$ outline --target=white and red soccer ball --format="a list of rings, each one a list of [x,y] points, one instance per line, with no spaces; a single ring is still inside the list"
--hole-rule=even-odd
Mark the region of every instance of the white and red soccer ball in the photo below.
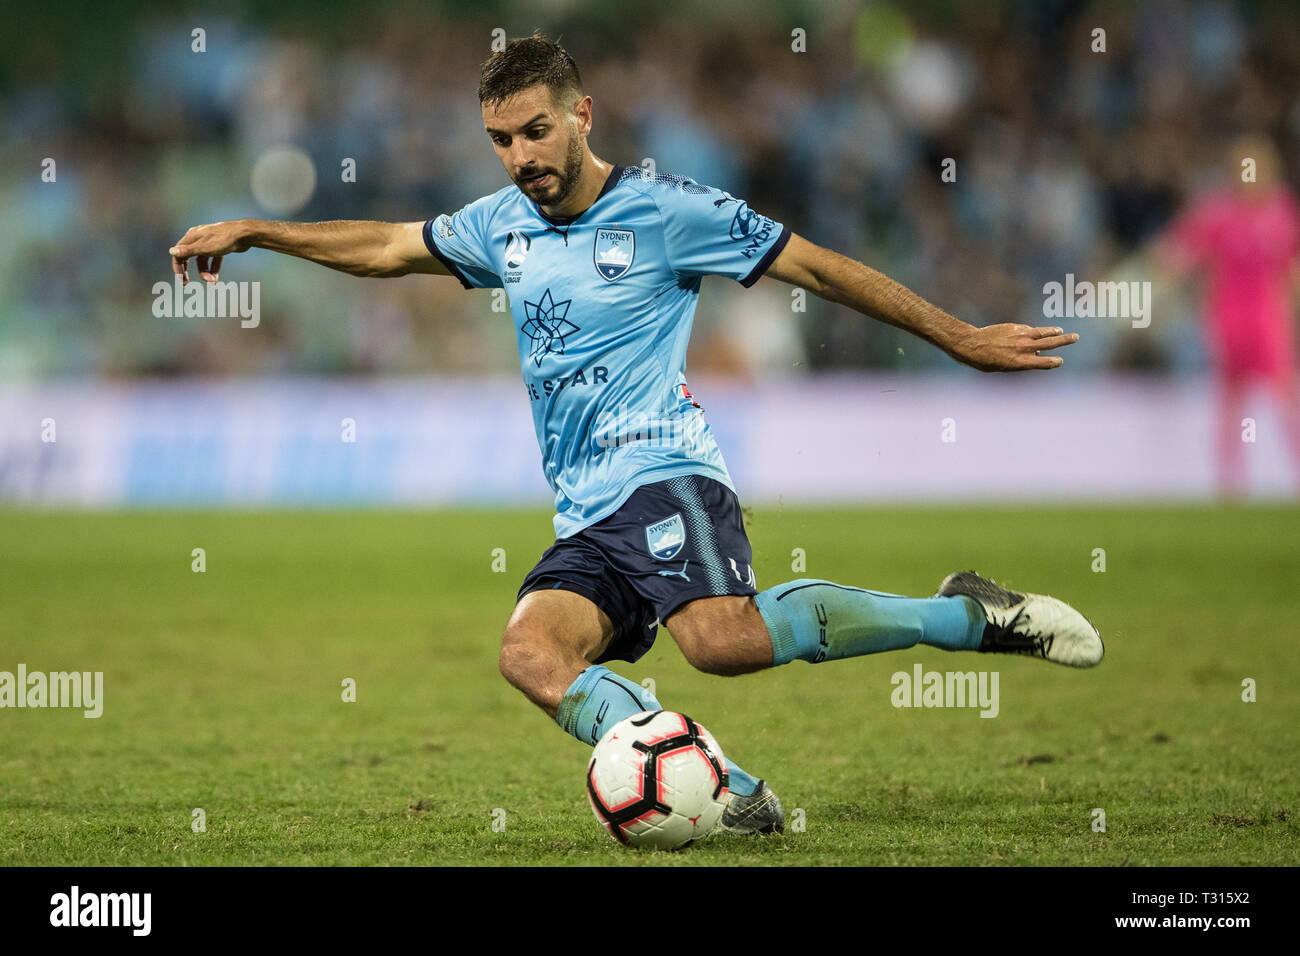
[[[724,755],[707,729],[682,714],[669,711],[646,711],[616,723],[595,746],[587,771],[587,791],[595,815],[616,841],[630,846],[678,849],[706,836],[720,819],[729,799],[729,780]]]

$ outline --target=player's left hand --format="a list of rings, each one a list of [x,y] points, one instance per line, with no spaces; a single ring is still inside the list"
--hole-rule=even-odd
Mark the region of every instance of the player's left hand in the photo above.
[[[1060,327],[1034,327],[1013,323],[1004,323],[980,328],[972,328],[951,348],[950,353],[959,361],[981,371],[990,372],[1056,368],[1064,363],[1060,356],[1040,355],[1041,352],[1062,347],[1078,341],[1078,333],[1064,333]]]

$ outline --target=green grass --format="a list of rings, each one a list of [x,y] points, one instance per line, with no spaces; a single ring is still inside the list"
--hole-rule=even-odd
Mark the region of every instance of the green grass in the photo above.
[[[520,580],[551,540],[548,515],[534,512],[350,513],[0,513],[0,670],[103,670],[105,713],[96,721],[69,710],[0,710],[0,863],[89,865],[374,864],[1297,864],[1300,685],[1300,509],[814,510],[756,509],[749,522],[760,587],[803,575],[910,594],[930,594],[946,572],[972,567],[1017,586],[1055,592],[1085,610],[1107,638],[1108,657],[1097,670],[1078,672],[1026,659],[952,654],[925,648],[815,666],[802,663],[736,680],[691,671],[666,633],[640,663],[615,667],[636,681],[653,676],[662,702],[704,721],[728,754],[775,785],[789,813],[801,809],[806,829],[773,838],[714,837],[684,853],[633,853],[613,844],[594,821],[581,785],[588,749],[561,732],[497,675],[496,647]],[[975,710],[893,709],[889,675],[918,663],[935,670],[998,669],[1001,715],[982,720]],[[1258,702],[1241,702],[1242,678],[1258,681]],[[491,550],[506,549],[508,572],[492,573]],[[807,550],[807,572],[790,572],[793,548]],[[341,702],[341,681],[356,679],[358,702]],[[1106,573],[1091,572],[1092,548],[1106,549]],[[190,571],[194,547],[206,548],[206,573]],[[205,809],[207,832],[191,831],[191,809]],[[1091,831],[1092,808],[1106,810],[1106,833]],[[506,810],[504,833],[491,829],[494,808]]]

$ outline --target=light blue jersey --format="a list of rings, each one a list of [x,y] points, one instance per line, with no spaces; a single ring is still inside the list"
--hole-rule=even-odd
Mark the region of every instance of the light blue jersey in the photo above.
[[[675,176],[651,176],[638,167],[615,167],[594,203],[576,218],[550,218],[514,184],[424,225],[426,246],[468,288],[505,288],[515,324],[522,371],[547,480],[556,495],[555,537],[568,537],[616,511],[639,486],[686,474],[700,474],[736,490],[701,410],[686,388],[685,358],[703,275],[727,276],[748,287],[759,279],[789,240],[789,230],[722,191]]]

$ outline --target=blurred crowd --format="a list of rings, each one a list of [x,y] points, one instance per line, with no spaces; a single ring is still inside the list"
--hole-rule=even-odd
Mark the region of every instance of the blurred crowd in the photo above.
[[[194,375],[477,373],[518,368],[509,313],[493,313],[489,296],[439,278],[357,279],[261,250],[226,259],[222,279],[261,281],[261,323],[253,330],[226,319],[155,318],[153,285],[172,276],[166,249],[191,225],[236,218],[419,220],[453,210],[509,183],[483,131],[476,93],[479,66],[498,27],[514,37],[541,28],[573,53],[595,105],[591,148],[603,159],[626,165],[644,163],[725,189],[812,240],[867,262],[974,325],[1013,320],[1044,325],[1042,286],[1067,275],[1158,279],[1151,244],[1195,195],[1236,174],[1224,146],[1243,132],[1264,136],[1278,148],[1284,183],[1300,174],[1300,15],[1285,4],[1208,2],[927,4],[836,2],[661,3],[652,7],[537,0],[493,5],[320,3],[273,17],[262,4],[194,20],[153,5],[117,34],[121,39],[92,70],[58,62],[58,35],[9,40],[0,95],[0,378]],[[789,287],[711,279],[705,282],[688,369],[763,379],[827,368],[957,369],[944,355],[897,331],[811,297],[804,312],[792,313]],[[1197,370],[1207,363],[1194,284],[1159,283],[1150,328],[1134,329],[1122,320],[1080,319],[1068,369]],[[314,164],[315,186],[295,209],[267,209],[250,182],[258,158],[285,145],[300,148]],[[42,53],[40,70],[14,52],[18,42]],[[55,182],[41,181],[44,159],[55,160]],[[204,29],[205,53],[192,51],[194,28]],[[344,160],[355,160],[356,182],[343,181]]]

